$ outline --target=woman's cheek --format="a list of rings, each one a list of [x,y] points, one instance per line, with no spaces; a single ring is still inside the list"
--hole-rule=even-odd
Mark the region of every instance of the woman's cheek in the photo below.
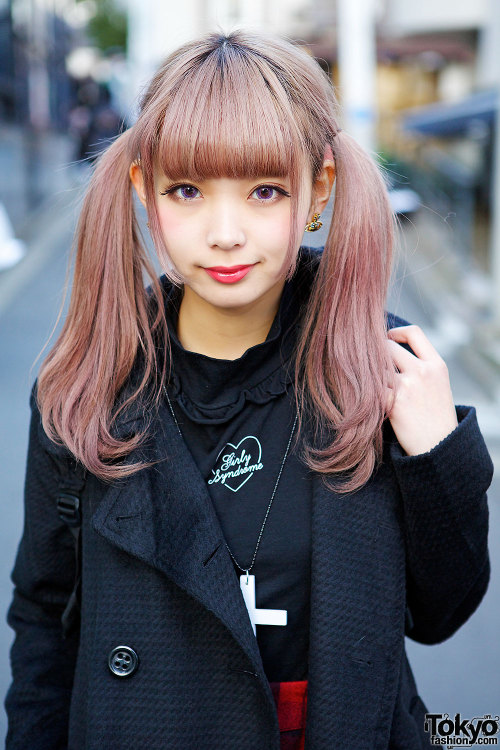
[[[164,238],[168,241],[175,241],[183,235],[185,235],[186,229],[186,221],[177,216],[175,212],[162,209],[159,210],[160,225]]]
[[[187,222],[171,211],[159,209],[158,213],[159,217],[161,234],[168,257],[160,257],[160,263],[163,270],[168,272],[172,265],[182,277],[188,272],[186,263],[188,263],[193,249],[198,244],[195,238],[188,231],[192,229],[195,222]]]
[[[260,228],[261,240],[263,246],[279,252],[282,248],[287,249],[290,235],[290,218],[288,213],[284,211],[275,216],[270,220],[263,223]]]

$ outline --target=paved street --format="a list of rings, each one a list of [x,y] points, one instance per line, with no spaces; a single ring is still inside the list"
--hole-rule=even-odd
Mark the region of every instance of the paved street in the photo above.
[[[8,576],[12,567],[22,525],[22,487],[29,415],[28,403],[29,391],[38,367],[32,366],[56,320],[64,284],[66,264],[75,218],[75,193],[61,192],[52,203],[35,217],[36,227],[27,257],[19,265],[0,276],[0,348],[3,354],[3,365],[0,372],[2,419],[0,434],[2,462],[2,523],[0,527],[0,689],[2,701],[9,683],[8,651],[13,635],[5,622],[5,613],[11,598],[12,587]],[[497,477],[490,493],[492,578],[489,590],[480,608],[459,632],[445,643],[430,647],[408,642],[408,650],[422,697],[431,711],[453,714],[461,712],[463,718],[479,717],[486,713],[497,715],[500,711],[500,547],[500,481]],[[500,465],[500,410],[474,374],[463,367],[457,346],[448,347],[447,355],[456,402],[478,404],[480,420],[495,461]],[[391,310],[421,325],[437,343],[444,330],[427,305],[418,275],[414,274],[397,283],[391,299]],[[0,712],[0,739],[6,734],[6,720],[2,705]],[[321,242],[321,235],[314,239]]]

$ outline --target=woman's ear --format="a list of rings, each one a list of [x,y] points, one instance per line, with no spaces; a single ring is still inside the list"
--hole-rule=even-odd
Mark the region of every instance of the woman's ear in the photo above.
[[[331,159],[325,159],[323,163],[322,169],[314,182],[310,210],[312,214],[317,213],[321,214],[328,203],[336,175],[335,162]]]
[[[129,174],[131,181],[142,204],[146,207],[146,198],[145,193],[143,176],[141,168],[138,162],[133,162],[130,167]]]

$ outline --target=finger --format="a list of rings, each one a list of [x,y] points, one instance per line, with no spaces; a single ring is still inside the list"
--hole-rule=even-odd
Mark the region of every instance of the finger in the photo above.
[[[389,339],[388,344],[390,355],[394,364],[399,372],[404,372],[412,368],[418,360],[416,356],[404,348],[397,342]]]
[[[390,329],[388,332],[390,339],[399,343],[404,343],[409,345],[416,356],[421,359],[427,360],[440,359],[440,356],[420,327],[415,325],[411,325]]]

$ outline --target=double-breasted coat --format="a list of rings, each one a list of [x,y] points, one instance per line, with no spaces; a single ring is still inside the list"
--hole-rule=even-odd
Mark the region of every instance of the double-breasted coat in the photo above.
[[[150,437],[140,455],[158,462],[111,486],[89,475],[83,493],[81,630],[63,639],[60,618],[74,583],[74,540],[55,508],[63,450],[46,439],[33,397],[25,498],[25,526],[12,576],[15,589],[7,620],[17,633],[11,652],[13,680],[5,702],[9,719],[8,750],[131,750],[278,750],[280,741],[276,709],[234,568],[204,481],[165,404],[154,414],[128,413],[116,427],[122,437],[144,427],[148,419]],[[429,645],[450,637],[479,605],[489,581],[487,489],[493,468],[472,408],[458,406],[459,427],[428,454],[407,457],[388,428],[383,462],[366,485],[351,495],[334,494],[313,476],[311,600],[306,750],[356,749],[363,750],[416,750],[430,745],[424,726],[425,705],[419,697],[405,651],[405,635]]]

